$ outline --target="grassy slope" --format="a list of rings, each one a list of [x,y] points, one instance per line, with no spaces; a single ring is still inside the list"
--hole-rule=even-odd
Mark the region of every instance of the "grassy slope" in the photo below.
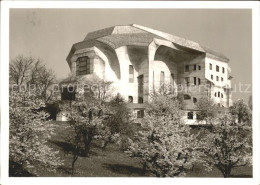
[[[115,144],[111,144],[107,146],[106,150],[102,150],[97,144],[93,143],[91,150],[90,157],[79,157],[76,163],[75,167],[76,173],[72,176],[85,177],[134,177],[153,176],[148,173],[144,175],[142,173],[142,167],[137,159],[130,158],[126,154],[119,150]],[[38,174],[42,174],[40,176],[50,177],[51,176],[59,177],[70,176],[71,165],[72,155],[67,153],[66,151],[69,151],[70,146],[64,142],[69,131],[66,127],[66,122],[56,122],[57,126],[57,134],[50,139],[50,145],[57,150],[60,150],[59,155],[64,161],[64,166],[60,167],[55,173],[46,171],[40,168]],[[194,170],[194,171],[187,174],[187,177],[222,177],[221,173],[217,169],[213,169],[213,171],[209,172],[204,171],[203,166],[197,165]],[[236,169],[231,173],[236,177],[251,177],[252,171],[252,167],[243,167]]]

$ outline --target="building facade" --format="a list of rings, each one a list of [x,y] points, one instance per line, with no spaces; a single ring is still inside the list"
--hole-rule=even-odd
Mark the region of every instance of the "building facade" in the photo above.
[[[228,64],[229,59],[223,55],[195,42],[156,30],[135,24],[130,25],[116,26],[95,31],[88,33],[84,40],[73,45],[66,59],[71,71],[72,75],[81,76],[86,79],[95,76],[104,80],[113,82],[113,89],[115,89],[115,93],[120,93],[136,112],[137,116],[141,117],[145,108],[144,104],[149,101],[149,93],[159,90],[167,84],[176,95],[182,95],[184,100],[184,106],[183,108],[186,112],[186,121],[192,124],[196,121],[196,102],[201,97],[206,96],[212,99],[218,106],[228,107],[232,104],[231,97],[231,70]]]

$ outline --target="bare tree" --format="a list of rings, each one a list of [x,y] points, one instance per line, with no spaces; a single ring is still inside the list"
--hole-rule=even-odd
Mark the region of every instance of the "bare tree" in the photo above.
[[[26,57],[22,55],[19,55],[19,56],[11,60],[10,65],[10,71],[9,75],[10,83],[13,84],[17,85],[19,90],[22,85],[24,85],[28,88],[33,86],[34,88],[30,88],[32,94],[32,89],[38,95],[46,102],[50,101],[50,100],[53,95],[53,91],[51,87],[55,82],[56,81],[56,77],[53,71],[47,68],[44,63],[40,59],[36,59],[32,57]]]

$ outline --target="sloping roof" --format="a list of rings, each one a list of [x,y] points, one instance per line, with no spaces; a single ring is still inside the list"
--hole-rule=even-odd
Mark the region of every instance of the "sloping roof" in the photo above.
[[[109,45],[111,47],[114,49],[118,48],[118,47],[131,45],[142,46],[147,46],[152,42],[154,38],[159,38],[161,37],[148,33],[137,33],[135,34],[120,34],[110,35],[103,37],[97,39],[97,40]],[[162,37],[161,39],[163,39]]]
[[[152,42],[154,38],[157,38],[169,41],[184,48],[186,48],[197,51],[205,53],[207,57],[223,61],[228,63],[229,59],[226,56],[205,46],[203,46],[193,41],[176,36],[146,27],[135,24],[129,25],[115,26],[106,28],[88,33],[83,41],[78,43],[74,44],[67,58],[67,62],[76,50],[80,48],[94,45],[95,41],[98,41],[108,45],[112,48],[115,49],[121,46],[133,45],[142,46],[148,46]]]

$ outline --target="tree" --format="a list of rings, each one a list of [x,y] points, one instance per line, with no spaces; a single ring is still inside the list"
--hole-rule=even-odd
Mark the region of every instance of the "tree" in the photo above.
[[[198,111],[197,114],[197,119],[203,121],[201,120],[205,120],[207,124],[212,124],[214,122],[214,118],[217,116],[218,112],[220,109],[212,100],[207,97],[201,97],[196,104],[196,107]]]
[[[204,156],[203,158],[205,163],[204,163],[208,170],[212,170],[212,167],[216,167],[223,175],[225,177],[230,177],[233,169],[235,168],[252,164],[252,136],[251,127],[244,124],[239,123],[235,125],[231,114],[227,113],[221,115],[218,119],[218,123],[214,125],[211,130],[207,130],[203,133],[204,137],[201,142],[204,143],[202,149]]]
[[[103,140],[109,138],[114,139],[118,137],[118,134],[114,132],[111,132],[111,128],[108,126],[107,121],[110,117],[110,113],[106,103],[109,87],[104,86],[111,83],[102,82],[101,80],[94,80],[98,83],[96,85],[92,79],[86,79],[79,77],[73,77],[73,82],[77,84],[77,86],[74,90],[76,95],[74,96],[76,97],[74,101],[71,101],[69,106],[64,106],[63,109],[67,114],[68,119],[72,132],[69,136],[69,141],[73,146],[72,175],[74,172],[75,163],[80,155],[88,158],[89,155],[91,144],[94,139]]]
[[[130,146],[127,152],[130,156],[139,158],[144,167],[150,170],[156,177],[172,177],[185,175],[187,171],[193,168],[195,162],[199,162],[199,146],[195,141],[195,136],[190,133],[190,128],[187,126],[181,123],[181,112],[179,103],[176,97],[171,95],[158,95],[153,95],[152,99],[144,119],[140,120],[141,127],[141,131],[139,131],[134,140],[130,140]]]
[[[252,115],[250,114],[252,114],[250,109],[246,103],[245,104],[243,100],[239,100],[234,103],[233,104],[229,109],[229,110],[232,115],[237,117],[238,123],[250,123],[250,125]]]
[[[9,101],[10,127],[10,131],[9,160],[20,165],[23,171],[29,171],[37,175],[37,171],[35,168],[35,164],[38,163],[43,166],[48,170],[55,170],[58,166],[62,165],[62,161],[57,155],[58,151],[54,151],[47,143],[48,140],[54,133],[55,126],[49,121],[45,121],[48,116],[44,111],[39,111],[39,108],[46,106],[43,100],[37,98],[35,95],[28,92],[11,92]],[[17,167],[10,165],[10,171],[13,172]],[[17,176],[21,175],[14,172],[12,175]]]
[[[52,87],[56,80],[56,77],[53,71],[47,68],[43,62],[39,59],[36,59],[32,57],[26,57],[22,55],[19,55],[19,56],[11,60],[9,68],[10,68],[9,79],[10,79],[10,83],[14,88],[14,84],[19,90],[20,91],[25,89],[30,92],[36,94],[42,99],[46,102],[49,102],[53,96],[54,93]]]

